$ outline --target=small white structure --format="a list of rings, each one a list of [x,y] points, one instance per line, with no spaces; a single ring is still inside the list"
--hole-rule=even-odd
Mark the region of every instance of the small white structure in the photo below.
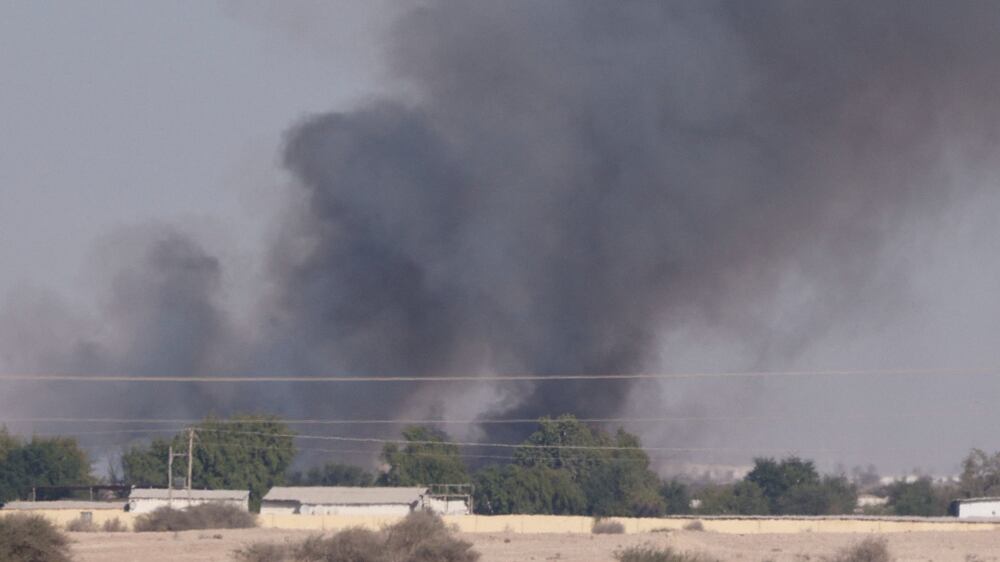
[[[884,497],[871,494],[860,494],[857,499],[856,507],[860,509],[886,506],[888,502],[888,497]]]
[[[1000,497],[985,497],[981,498],[972,498],[955,500],[955,514],[960,518],[1000,518]]]
[[[453,496],[436,497],[432,496],[425,496],[423,507],[439,515],[469,515],[471,511],[466,499]]]
[[[261,514],[353,515],[405,515],[424,506],[428,489],[423,487],[273,487],[262,499]]]
[[[128,500],[128,511],[135,513],[146,513],[151,512],[160,507],[170,506],[176,509],[183,509],[191,506],[209,503],[216,503],[235,506],[245,511],[249,511],[249,491],[235,490],[204,490],[133,488],[130,493]]]

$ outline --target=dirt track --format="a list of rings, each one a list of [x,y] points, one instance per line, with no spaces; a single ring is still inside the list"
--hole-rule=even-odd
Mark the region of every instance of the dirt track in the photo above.
[[[639,544],[670,545],[681,550],[704,552],[725,561],[756,562],[801,562],[816,561],[842,547],[862,539],[868,535],[807,533],[775,535],[732,535],[703,532],[684,531],[680,532],[627,535],[584,535],[466,534],[461,537],[474,543],[484,562],[578,561],[583,562],[613,561],[612,553],[622,547]],[[308,536],[309,532],[268,529],[248,530],[192,531],[179,533],[72,533],[74,558],[79,562],[112,562],[223,561],[232,560],[231,553],[240,546],[250,542],[296,540]],[[979,532],[929,532],[886,534],[891,550],[897,562],[1000,562],[1000,533],[983,531]]]

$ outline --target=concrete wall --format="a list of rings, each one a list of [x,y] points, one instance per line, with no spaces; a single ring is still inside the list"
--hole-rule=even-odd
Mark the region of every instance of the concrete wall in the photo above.
[[[623,524],[627,533],[638,533],[669,529],[680,529],[695,520],[701,521],[705,531],[739,534],[818,532],[823,533],[880,533],[926,531],[977,531],[1000,530],[1000,522],[986,521],[960,521],[954,518],[917,519],[861,518],[776,518],[756,517],[734,518],[712,517],[704,518],[671,517],[667,518],[613,518]],[[518,515],[495,516],[467,515],[443,517],[447,524],[455,526],[460,532],[475,533],[485,532],[536,533],[590,533],[594,521],[591,517],[572,516]],[[398,521],[399,517],[385,516],[315,516],[274,514],[260,516],[260,526],[286,529],[333,530],[359,526],[375,530]]]
[[[756,517],[734,518],[710,517],[704,518],[670,517],[666,518],[613,518],[623,524],[627,533],[637,533],[668,529],[681,529],[692,521],[701,521],[705,531],[731,534],[786,533],[816,532],[821,533],[886,533],[932,531],[1000,531],[1000,521],[962,520],[951,518],[908,519],[874,518],[776,518]],[[593,518],[577,516],[510,515],[505,516],[466,515],[444,517],[447,524],[467,533],[566,533],[589,534],[593,523]],[[399,521],[400,517],[388,515],[316,515],[262,514],[257,518],[261,526],[271,528],[332,531],[359,526],[375,530]],[[15,513],[25,513],[42,515],[60,526],[80,517],[80,510],[41,510],[21,511],[0,509],[0,516]],[[92,517],[95,524],[101,525],[107,520],[118,518],[122,523],[132,529],[135,513],[110,510],[93,510]]]
[[[426,498],[424,501],[424,506],[438,514],[443,515],[469,515],[470,511],[468,506],[465,501],[458,499],[445,500],[433,498]]]
[[[276,514],[329,515],[362,516],[368,515],[402,517],[413,511],[413,506],[406,504],[366,504],[362,505],[350,504],[315,504],[286,501],[262,501],[261,514],[265,515]]]
[[[979,501],[975,502],[960,502],[958,508],[958,518],[979,517],[1000,517],[1000,501]]]
[[[173,498],[173,500],[161,499],[130,499],[128,502],[129,508],[129,512],[137,514],[148,513],[153,511],[158,508],[170,506],[176,509],[183,509],[191,506],[209,503],[218,503],[237,507],[245,511],[249,511],[248,500],[223,500],[201,499],[193,498],[189,499],[181,496]]]
[[[18,513],[43,516],[57,526],[63,528],[70,522],[79,518],[83,512],[91,512],[91,519],[94,524],[101,526],[107,521],[117,519],[131,530],[135,515],[121,510],[113,510],[109,509],[95,510],[54,509],[38,510],[18,510],[2,509],[0,515],[3,516]]]
[[[413,508],[408,504],[369,504],[361,505],[339,504],[302,504],[299,509],[299,513],[303,515],[326,516],[364,516],[368,515],[402,517],[410,513]]]

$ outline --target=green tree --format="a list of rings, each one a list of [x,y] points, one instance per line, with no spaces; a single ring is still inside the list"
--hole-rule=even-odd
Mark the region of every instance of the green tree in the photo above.
[[[947,495],[939,493],[934,487],[932,481],[928,478],[921,478],[914,482],[898,481],[894,482],[887,487],[888,502],[887,506],[895,515],[910,516],[942,516],[947,515],[949,502]]]
[[[51,438],[33,438],[26,443],[10,436],[4,431],[0,440],[3,451],[0,461],[0,502],[29,497],[32,487],[39,486],[81,485],[93,482],[88,459],[86,455],[79,447],[75,439],[59,437]],[[58,499],[66,494],[57,494],[43,499]]]
[[[20,446],[20,441],[14,436],[10,435],[6,427],[2,426],[0,429],[0,462],[3,462],[8,452]]]
[[[539,466],[526,467],[515,465],[507,465],[502,467],[493,466],[482,469],[474,475],[476,513],[491,514],[573,514],[585,512],[587,505],[587,500],[579,486],[573,481],[568,471]]]
[[[401,447],[394,443],[385,444],[381,456],[382,460],[389,466],[389,470],[378,477],[379,485],[396,486],[412,486],[436,484],[461,484],[470,482],[470,477],[460,455],[458,446],[450,443],[446,433],[432,428],[420,426],[409,426],[402,431],[402,436],[406,443]]]
[[[165,487],[167,483],[167,465],[168,449],[172,442],[162,439],[155,439],[147,446],[133,446],[122,454],[121,461],[123,472],[123,483],[141,487]],[[176,479],[186,476],[186,472],[182,474],[180,464],[175,466],[174,475]]]
[[[691,498],[688,486],[677,480],[669,480],[662,483],[660,487],[660,494],[664,501],[665,507],[666,514],[687,514],[691,512]]]
[[[796,486],[808,486],[820,484],[820,479],[813,462],[804,460],[797,457],[789,457],[780,461],[770,458],[756,458],[754,467],[744,480],[756,484],[761,490],[767,500],[770,512],[774,514],[782,514],[781,503],[782,497],[792,488]]]
[[[620,448],[598,456],[598,461],[587,471],[581,484],[588,499],[590,514],[600,516],[659,516],[664,514],[666,509],[665,502],[659,492],[660,481],[657,475],[649,469],[649,458],[642,449],[638,437],[619,429],[612,442],[613,446]]]
[[[539,428],[524,441],[523,446],[515,451],[515,463],[524,466],[542,466],[559,470],[566,470],[576,482],[584,481],[597,463],[609,457],[608,451],[597,448],[614,446],[609,435],[599,431],[595,431],[571,415],[564,415],[557,418],[540,418]]]
[[[959,492],[964,497],[983,497],[1000,495],[1000,452],[991,455],[980,449],[973,449],[963,461],[963,469],[959,484]]]
[[[808,482],[794,485],[785,492],[778,500],[778,510],[774,513],[786,515],[823,515],[846,514],[852,513],[857,503],[857,488],[844,477],[838,476],[825,476],[818,482]]]
[[[666,507],[665,502],[659,493],[660,480],[649,468],[650,462],[637,437],[620,429],[612,436],[599,428],[592,428],[568,414],[555,419],[545,418],[539,419],[539,426],[515,452],[515,464],[525,467],[541,467],[563,472],[582,490],[586,500],[586,508],[578,513],[604,516],[621,515],[637,515],[652,516],[664,514]]]
[[[327,463],[320,467],[312,467],[305,473],[297,472],[290,474],[287,479],[289,484],[294,485],[317,486],[348,486],[361,487],[370,486],[375,482],[372,474],[357,466],[337,463]]]
[[[765,515],[769,513],[769,504],[760,486],[750,480],[743,480],[734,484],[708,487],[702,490],[698,495],[701,502],[697,510],[698,513],[713,515]]]
[[[193,459],[193,487],[209,489],[238,489],[251,491],[251,509],[258,509],[261,497],[273,486],[283,483],[285,474],[296,454],[291,429],[275,417],[240,415],[225,420],[209,418],[194,427],[196,436]],[[135,447],[123,454],[122,461],[125,479],[132,484],[166,486],[167,448],[172,445],[175,452],[187,451],[188,432],[180,432],[171,441],[155,440],[147,447]],[[186,462],[174,462],[175,485],[180,485],[186,475]]]

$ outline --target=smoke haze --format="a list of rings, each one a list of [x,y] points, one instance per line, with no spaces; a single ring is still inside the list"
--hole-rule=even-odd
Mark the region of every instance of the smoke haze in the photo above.
[[[101,249],[100,269],[110,272],[93,319],[45,296],[13,296],[0,324],[0,358],[9,371],[204,375],[242,373],[305,375],[604,374],[664,370],[903,367],[963,363],[969,356],[927,358],[899,349],[883,354],[846,344],[854,328],[905,316],[915,291],[905,256],[924,256],[918,242],[974,200],[996,205],[980,174],[996,162],[1000,81],[1000,7],[983,2],[668,2],[549,2],[430,2],[398,16],[387,35],[383,53],[398,93],[376,95],[349,110],[309,116],[290,126],[280,156],[293,184],[276,234],[261,254],[265,281],[256,288],[252,314],[236,315],[226,306],[225,261],[183,230],[166,226],[142,227],[117,234]],[[686,383],[670,389],[615,381],[555,382],[497,386],[385,385],[170,386],[52,387],[27,402],[3,400],[4,412],[143,415],[152,411],[193,416],[257,408],[295,417],[382,417],[407,414],[456,416],[623,415],[754,414],[816,399],[808,390],[753,383]],[[728,424],[695,424],[678,431],[638,428],[653,446],[727,445]],[[503,440],[520,438],[517,427],[485,426],[482,435]],[[747,439],[747,446],[768,447],[767,439]]]

